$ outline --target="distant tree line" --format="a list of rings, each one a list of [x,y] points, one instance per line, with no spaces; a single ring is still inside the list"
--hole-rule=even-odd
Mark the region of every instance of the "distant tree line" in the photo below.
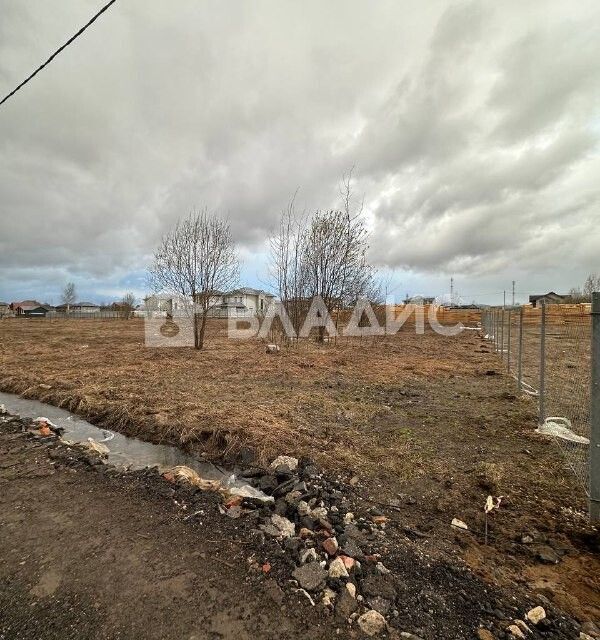
[[[577,287],[573,287],[569,292],[569,296],[573,302],[580,303],[587,302],[591,302],[592,293],[600,291],[600,275],[595,273],[588,275],[584,283],[583,288]]]

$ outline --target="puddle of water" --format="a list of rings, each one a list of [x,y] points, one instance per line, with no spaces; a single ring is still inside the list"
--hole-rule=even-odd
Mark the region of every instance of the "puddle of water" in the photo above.
[[[33,419],[42,416],[47,418],[57,426],[64,428],[63,439],[75,442],[87,442],[89,437],[109,448],[108,462],[113,465],[135,470],[157,465],[161,468],[167,468],[179,465],[184,465],[194,470],[203,478],[217,481],[227,487],[245,488],[257,493],[256,497],[266,496],[236,479],[234,475],[210,463],[202,461],[192,455],[188,454],[173,446],[150,443],[97,427],[67,411],[39,401],[22,398],[17,395],[0,392],[0,404],[4,404],[8,412]]]

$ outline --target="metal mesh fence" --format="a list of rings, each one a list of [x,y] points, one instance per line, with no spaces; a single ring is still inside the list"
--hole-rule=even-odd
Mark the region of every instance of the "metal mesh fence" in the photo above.
[[[487,339],[492,342],[507,372],[514,376],[520,390],[536,398],[539,406],[539,432],[551,435],[563,454],[567,463],[587,493],[590,485],[589,471],[591,380],[591,341],[592,325],[591,304],[567,305],[546,305],[542,303],[539,308],[521,307],[490,308],[482,311],[482,329]]]

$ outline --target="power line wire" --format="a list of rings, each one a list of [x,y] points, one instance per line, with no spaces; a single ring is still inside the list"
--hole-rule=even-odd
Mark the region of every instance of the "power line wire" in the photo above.
[[[45,67],[63,50],[77,38],[103,13],[117,0],[110,0],[107,4],[102,7],[85,25],[59,48],[42,64],[12,91],[5,96],[0,102],[0,106],[5,102],[26,84]]]

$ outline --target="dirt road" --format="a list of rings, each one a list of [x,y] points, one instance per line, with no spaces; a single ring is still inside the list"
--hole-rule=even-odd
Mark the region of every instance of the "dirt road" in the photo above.
[[[231,519],[219,512],[220,495],[170,484],[154,471],[127,473],[96,463],[83,453],[56,443],[44,443],[23,432],[24,424],[14,420],[0,425],[0,545],[3,561],[0,565],[0,638],[155,638],[238,639],[363,637],[357,627],[318,602],[313,607],[304,593],[297,592],[289,578],[294,563],[285,544],[253,537],[260,511],[241,519]],[[381,547],[390,550],[384,558],[392,576],[363,575],[357,582],[374,603],[380,589],[397,606],[383,637],[474,638],[479,627],[502,628],[536,603],[521,591],[506,592],[477,578],[459,562],[438,561],[420,552],[418,546],[390,531]],[[574,638],[576,623],[548,602],[549,623],[541,636],[536,628],[531,637]],[[401,632],[420,635],[402,637]]]
[[[163,495],[149,490],[141,477],[95,472],[53,464],[46,447],[24,439],[21,434],[1,434],[0,496],[1,512],[0,543],[3,560],[0,566],[0,638],[198,638],[323,638],[323,620],[298,602],[283,604],[283,594],[272,579],[266,579],[256,572],[249,574],[245,541],[239,537],[235,524],[217,513],[217,495],[201,493],[204,518],[195,518],[193,526],[188,525],[165,483]]]

